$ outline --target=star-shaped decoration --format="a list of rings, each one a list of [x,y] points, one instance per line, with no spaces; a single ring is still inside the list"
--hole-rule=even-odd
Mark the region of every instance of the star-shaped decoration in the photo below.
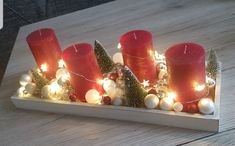
[[[149,85],[149,80],[143,80],[143,82],[141,83],[144,87],[148,87]]]
[[[58,62],[58,67],[61,68],[65,67],[65,63],[61,58]]]

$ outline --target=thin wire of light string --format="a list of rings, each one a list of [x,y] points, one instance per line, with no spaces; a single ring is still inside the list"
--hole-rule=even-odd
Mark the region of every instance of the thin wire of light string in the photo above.
[[[74,75],[81,77],[87,81],[97,83],[97,81],[86,78],[85,76],[71,71],[69,70],[67,70],[68,72]]]

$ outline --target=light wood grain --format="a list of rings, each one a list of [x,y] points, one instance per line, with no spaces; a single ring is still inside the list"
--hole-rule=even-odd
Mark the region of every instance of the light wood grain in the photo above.
[[[222,80],[221,99],[221,129],[224,131],[235,128],[235,77],[235,50],[235,2],[232,0],[210,0],[206,1],[180,0],[175,1],[155,0],[119,0],[92,8],[87,9],[55,18],[22,27],[19,31],[0,90],[0,145],[75,145],[174,145],[192,141],[211,135],[211,133],[197,131],[135,123],[91,118],[76,117],[15,109],[9,98],[16,89],[19,76],[30,68],[36,64],[25,42],[25,38],[29,32],[42,27],[51,27],[55,29],[61,44],[62,49],[74,42],[88,42],[93,43],[94,39],[99,39],[108,50],[110,54],[118,51],[116,47],[118,43],[119,36],[123,33],[132,29],[145,29],[153,32],[155,48],[162,54],[166,48],[177,42],[192,41],[202,44],[206,48],[215,48],[223,65],[222,72],[223,76]],[[224,140],[222,138],[219,143],[215,137],[210,139],[204,139],[218,144]],[[226,137],[226,132],[222,132],[219,136]]]
[[[221,133],[208,137],[192,142],[188,144],[185,145],[203,146],[201,145],[206,146],[234,146],[235,140],[235,129],[231,129],[233,130],[229,130],[225,132]]]

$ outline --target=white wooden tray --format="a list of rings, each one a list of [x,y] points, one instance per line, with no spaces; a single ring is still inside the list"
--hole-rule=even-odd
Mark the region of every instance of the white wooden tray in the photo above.
[[[32,110],[36,110],[48,112],[76,115],[91,117],[95,117],[111,119],[131,121],[138,122],[163,125],[177,127],[214,132],[219,132],[219,113],[220,99],[221,77],[221,62],[220,65],[220,69],[217,74],[215,94],[215,105],[216,109],[213,115],[209,115],[193,114],[185,113],[181,112],[177,113],[173,111],[167,111],[152,109],[154,110],[135,108],[121,106],[103,105],[93,105],[86,103],[78,103],[63,101],[55,101],[30,97],[32,98],[20,98],[16,96],[12,96],[11,99],[16,107],[19,108]]]

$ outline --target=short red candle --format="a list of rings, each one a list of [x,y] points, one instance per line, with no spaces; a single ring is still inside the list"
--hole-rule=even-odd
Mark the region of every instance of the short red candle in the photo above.
[[[154,51],[152,39],[152,36],[150,32],[142,30],[135,30],[128,32],[121,36],[120,41],[124,63],[124,65],[127,65],[132,71],[136,76],[141,83],[145,80],[149,80],[150,84],[155,84],[157,80],[157,75],[159,71],[158,69],[157,71],[156,64],[154,58]]]
[[[75,93],[82,102],[85,102],[85,95],[88,90],[92,89],[96,89],[98,92],[103,93],[102,85],[97,82],[102,79],[102,74],[98,65],[97,62],[93,49],[91,45],[86,43],[80,43],[71,46],[65,49],[62,54],[62,57],[65,63],[66,68],[70,73],[70,81],[72,86],[75,91]]]
[[[205,71],[205,52],[203,47],[197,44],[193,43],[181,43],[173,46],[168,49],[167,50],[165,54],[166,58],[167,68],[169,76],[169,88],[174,92],[177,94],[177,101],[179,101],[183,103],[191,103],[197,101],[203,97],[205,93],[205,90],[198,90],[194,88],[201,86],[205,86],[205,80],[206,76]]]
[[[35,31],[29,34],[26,39],[30,49],[35,59],[37,64],[40,69],[42,65],[46,65],[47,67],[47,71],[43,72],[46,77],[50,79],[54,78],[58,67],[58,62],[60,59],[61,55],[61,51],[59,43],[53,30],[48,28],[44,28]]]

